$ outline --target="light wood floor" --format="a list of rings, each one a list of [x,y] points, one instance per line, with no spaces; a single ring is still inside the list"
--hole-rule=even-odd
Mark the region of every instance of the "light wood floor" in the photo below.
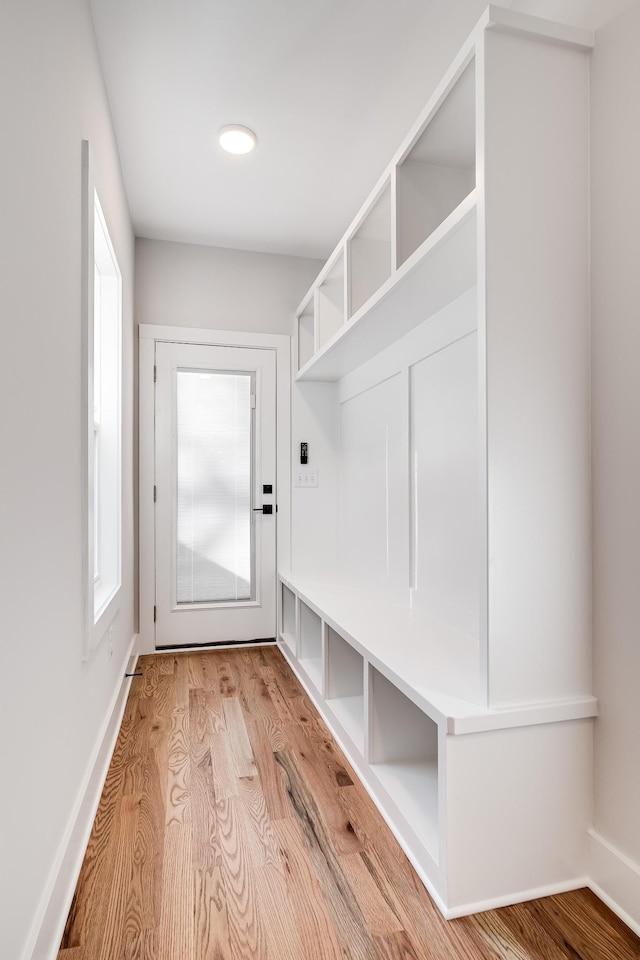
[[[121,730],[61,946],[58,960],[338,960],[472,960],[627,960],[640,957],[640,941],[589,891],[579,891],[450,922],[444,921],[279,652],[273,647],[141,658],[142,678],[133,680]]]

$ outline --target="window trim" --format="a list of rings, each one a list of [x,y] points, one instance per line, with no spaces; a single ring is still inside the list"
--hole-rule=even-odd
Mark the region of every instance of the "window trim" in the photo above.
[[[82,425],[82,484],[81,488],[83,605],[84,621],[82,659],[87,661],[101,644],[118,612],[122,589],[122,276],[111,238],[92,155],[88,141],[82,141],[82,383],[81,405]],[[106,592],[100,576],[96,578],[96,563],[94,537],[95,495],[95,469],[94,446],[95,419],[94,402],[94,338],[95,256],[94,233],[97,215],[101,220],[110,256],[116,271],[117,327],[116,341],[117,393],[117,408],[115,412],[116,440],[115,468],[117,473],[115,513],[116,521],[115,566],[110,580],[112,584]]]

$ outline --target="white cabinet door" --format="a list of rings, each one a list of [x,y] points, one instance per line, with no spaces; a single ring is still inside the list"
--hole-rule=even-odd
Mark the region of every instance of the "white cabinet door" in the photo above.
[[[156,346],[155,436],[156,648],[199,645],[274,638],[276,631],[276,446],[275,351],[264,349],[159,342]]]

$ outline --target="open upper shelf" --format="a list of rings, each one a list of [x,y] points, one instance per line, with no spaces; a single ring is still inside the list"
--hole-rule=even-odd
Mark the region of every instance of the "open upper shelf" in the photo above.
[[[318,345],[320,349],[333,338],[343,325],[345,321],[345,275],[344,250],[341,249],[333,264],[317,288],[316,320],[318,325]]]
[[[315,297],[313,294],[298,317],[298,367],[300,368],[307,364],[313,356],[315,351]]]
[[[476,51],[485,30],[534,36],[586,51],[593,46],[593,34],[491,5],[443,79],[323,269],[297,312],[298,332],[305,342],[298,348],[298,380],[338,380],[471,287],[477,280],[477,253],[475,210],[476,184],[481,182],[486,150],[484,126],[477,136],[476,121],[484,122],[484,99],[476,89],[476,80],[486,88],[487,79],[476,68]],[[315,350],[309,357],[310,298],[314,298]],[[406,313],[405,308],[414,298],[418,286],[420,308]],[[411,297],[401,292],[411,283]]]
[[[350,302],[349,317],[353,316],[385,282],[392,274],[392,241],[391,186],[388,182],[382,193],[369,210],[349,241],[349,290]]]
[[[397,167],[397,247],[398,267],[406,261],[476,186],[475,101],[475,61],[471,60],[438,109]]]
[[[477,283],[477,248],[475,208],[476,163],[476,129],[475,59],[471,55],[447,78],[430,103],[417,127],[412,131],[306,297],[297,315],[298,349],[298,380],[336,380],[360,365]]]
[[[298,380],[337,380],[375,355],[475,285],[477,277],[477,238],[475,196],[473,191],[376,292],[352,318],[336,332],[298,373]]]

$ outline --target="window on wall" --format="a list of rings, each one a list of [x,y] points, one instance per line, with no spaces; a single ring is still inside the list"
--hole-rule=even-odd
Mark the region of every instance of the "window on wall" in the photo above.
[[[100,643],[117,611],[121,584],[121,357],[122,279],[99,195],[89,150],[86,143],[84,147],[85,192],[84,282],[85,304],[84,408],[86,412],[85,435],[85,563],[86,629],[85,658]]]

